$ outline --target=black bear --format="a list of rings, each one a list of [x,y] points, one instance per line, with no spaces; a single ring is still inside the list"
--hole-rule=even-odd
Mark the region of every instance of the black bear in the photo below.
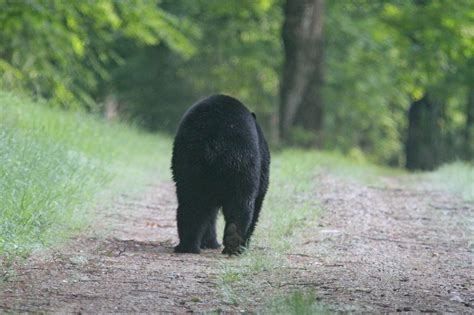
[[[219,209],[222,208],[225,221],[225,225],[223,242],[224,246],[223,253],[231,255],[240,253],[248,244],[256,225],[269,182],[270,155],[266,141],[254,115],[239,101],[234,98],[223,95],[214,95],[200,101],[187,110],[181,121],[174,141],[171,167],[175,183],[178,202],[177,217],[179,245],[174,248],[177,253],[200,253],[200,249],[221,247],[216,238],[216,219]]]

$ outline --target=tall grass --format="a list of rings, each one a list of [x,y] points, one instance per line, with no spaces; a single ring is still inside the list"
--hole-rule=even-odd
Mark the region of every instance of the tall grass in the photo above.
[[[111,189],[123,189],[136,186],[154,177],[167,176],[170,145],[168,138],[149,135],[120,123],[110,123],[84,113],[61,111],[8,93],[0,92],[0,256],[24,254],[65,238],[84,226],[91,217],[91,202],[97,199],[100,194]]]
[[[78,226],[83,220],[82,212],[76,211],[78,206],[90,200],[89,196],[93,194],[107,180],[107,173],[100,166],[100,162],[89,158],[77,151],[69,151],[64,147],[45,140],[36,141],[35,136],[27,132],[21,133],[11,129],[5,130],[0,130],[0,196],[1,200],[0,209],[0,253],[24,252],[44,244],[56,234],[57,236]]]

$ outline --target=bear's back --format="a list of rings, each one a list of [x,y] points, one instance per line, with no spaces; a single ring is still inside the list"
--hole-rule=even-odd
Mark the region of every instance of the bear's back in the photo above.
[[[249,110],[239,101],[229,96],[223,95],[213,95],[198,102],[189,108],[183,117],[180,123],[177,135],[177,140],[194,145],[203,143],[210,144],[221,141],[232,142],[237,146],[241,141],[243,145],[248,145],[249,141],[254,141],[257,133],[254,119]]]
[[[259,137],[255,119],[247,108],[239,101],[231,97],[223,95],[214,95],[198,102],[189,108],[181,120],[174,143],[172,167],[175,174],[192,172],[200,175],[204,174],[213,175],[212,177],[229,176],[237,174],[258,171],[260,167],[260,160]]]

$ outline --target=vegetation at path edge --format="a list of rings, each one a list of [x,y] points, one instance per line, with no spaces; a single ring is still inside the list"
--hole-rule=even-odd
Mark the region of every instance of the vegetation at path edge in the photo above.
[[[453,163],[443,165],[435,171],[422,175],[426,180],[436,187],[461,196],[464,200],[474,202],[474,165],[467,162],[458,161]]]
[[[108,191],[127,190],[151,180],[151,176],[168,175],[168,156],[170,141],[165,137],[153,136],[139,131],[124,124],[106,122],[87,114],[78,112],[67,112],[38,104],[27,99],[0,92],[0,256],[27,254],[33,250],[64,239],[86,225],[90,220],[94,208],[91,203],[101,197]]]

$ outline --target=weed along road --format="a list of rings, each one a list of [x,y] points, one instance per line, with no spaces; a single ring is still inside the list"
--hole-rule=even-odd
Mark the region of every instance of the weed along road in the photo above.
[[[473,205],[443,191],[426,188],[410,188],[401,177],[381,177],[377,184],[367,185],[357,181],[346,180],[320,169],[308,173],[305,164],[301,170],[280,164],[290,156],[275,159],[275,182],[270,191],[267,213],[275,209],[273,216],[264,213],[254,243],[247,253],[239,257],[230,257],[221,254],[221,250],[203,250],[201,254],[174,254],[173,247],[177,242],[175,215],[176,203],[173,184],[169,181],[163,181],[149,187],[147,192],[137,196],[123,195],[115,198],[111,210],[103,211],[93,230],[75,238],[60,248],[34,254],[24,261],[15,262],[10,273],[4,274],[0,289],[0,308],[7,312],[125,312],[250,311],[264,310],[274,312],[290,305],[305,307],[312,310],[380,313],[401,311],[470,313],[474,311],[472,234]],[[283,185],[285,172],[292,172],[300,186],[288,181],[284,190],[272,191],[278,185]],[[297,214],[285,216],[285,207],[292,206],[300,210]]]

